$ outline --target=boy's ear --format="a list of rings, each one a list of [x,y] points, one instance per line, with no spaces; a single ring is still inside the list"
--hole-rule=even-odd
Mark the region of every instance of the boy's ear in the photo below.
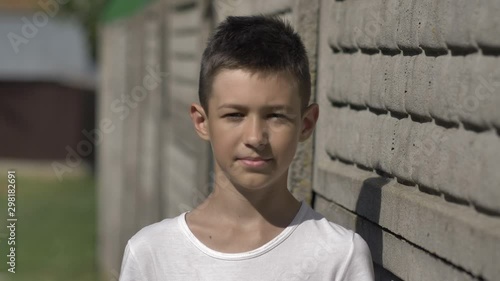
[[[305,110],[304,114],[302,118],[302,125],[300,134],[299,141],[302,142],[306,140],[310,137],[314,130],[317,121],[319,116],[319,107],[317,103],[311,103]]]
[[[210,140],[208,126],[208,119],[202,106],[196,103],[192,103],[190,107],[190,115],[197,133],[202,139],[206,140]]]

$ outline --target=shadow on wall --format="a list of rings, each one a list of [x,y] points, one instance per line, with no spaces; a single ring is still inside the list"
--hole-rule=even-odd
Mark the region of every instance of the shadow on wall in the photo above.
[[[389,178],[381,176],[366,179],[363,182],[356,206],[356,213],[359,214],[356,221],[356,232],[362,235],[370,247],[372,258],[374,262],[375,280],[391,280],[396,281],[400,279],[378,265],[383,263],[383,229],[378,225],[380,217],[381,201],[381,190],[383,186],[390,182]]]

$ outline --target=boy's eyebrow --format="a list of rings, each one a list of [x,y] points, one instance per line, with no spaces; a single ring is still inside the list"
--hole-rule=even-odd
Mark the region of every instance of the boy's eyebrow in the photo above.
[[[284,105],[269,105],[264,107],[265,109],[278,110],[293,111],[291,107]],[[218,107],[218,109],[227,108],[229,108],[240,109],[240,110],[248,108],[246,106],[237,104],[223,104]]]

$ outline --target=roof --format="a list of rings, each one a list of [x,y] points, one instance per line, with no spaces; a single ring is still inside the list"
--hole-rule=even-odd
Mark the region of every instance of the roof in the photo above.
[[[48,81],[59,82],[87,88],[95,88],[95,69],[89,52],[89,48],[84,29],[76,19],[69,17],[53,18],[49,17],[45,24],[34,25],[34,13],[29,11],[19,11],[15,13],[11,11],[7,13],[0,13],[0,38],[4,38],[0,42],[0,80],[19,81]]]
[[[38,1],[36,0],[0,0],[0,10],[14,10],[31,9],[35,9],[39,8]]]

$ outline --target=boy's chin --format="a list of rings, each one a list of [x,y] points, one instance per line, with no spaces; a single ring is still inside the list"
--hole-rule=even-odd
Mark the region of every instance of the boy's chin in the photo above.
[[[235,188],[240,190],[250,192],[254,192],[266,190],[273,186],[273,182],[270,175],[262,174],[255,174],[253,175],[248,175],[235,179],[232,182]]]

